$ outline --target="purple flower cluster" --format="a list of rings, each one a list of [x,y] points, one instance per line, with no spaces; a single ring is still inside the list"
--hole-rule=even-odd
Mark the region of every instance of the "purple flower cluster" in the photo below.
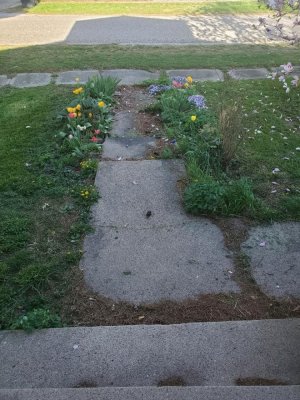
[[[171,89],[171,86],[167,85],[157,85],[153,84],[148,88],[149,94],[154,95],[155,95],[168,90]]]
[[[197,108],[202,109],[207,108],[206,103],[206,99],[201,95],[193,95],[188,97],[188,101],[196,106]]]

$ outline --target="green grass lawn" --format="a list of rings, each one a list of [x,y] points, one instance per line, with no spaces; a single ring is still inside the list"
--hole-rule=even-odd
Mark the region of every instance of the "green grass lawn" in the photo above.
[[[104,15],[187,15],[197,15],[209,13],[214,14],[253,13],[258,13],[265,12],[267,8],[259,6],[257,0],[235,0],[223,1],[219,0],[213,1],[183,2],[165,2],[133,1],[129,2],[89,1],[59,1],[43,0],[35,7],[28,10],[29,13],[48,14],[81,14]]]
[[[234,99],[241,105],[242,121],[244,133],[237,152],[238,164],[228,171],[229,176],[235,177],[249,177],[253,183],[255,193],[265,201],[267,205],[274,209],[274,218],[283,219],[300,219],[300,150],[300,124],[300,102],[299,89],[294,89],[288,96],[278,82],[270,80],[231,82],[226,88],[225,97]],[[210,106],[217,110],[220,103],[221,86],[225,84],[215,83],[206,83],[200,85],[199,89],[208,99]],[[277,168],[281,171],[273,175],[272,171]]]
[[[57,131],[56,115],[71,97],[70,89],[52,86],[28,89],[2,89],[0,100],[1,107],[0,164],[0,329],[9,328],[15,325],[19,316],[38,308],[38,315],[33,316],[34,321],[40,326],[60,324],[56,316],[60,309],[59,301],[66,287],[69,267],[78,261],[81,235],[86,229],[86,209],[81,207],[74,199],[73,192],[87,181],[72,169],[64,166],[61,153],[54,135]]]
[[[147,46],[89,45],[65,45],[50,45],[23,47],[0,47],[0,74],[13,74],[21,72],[55,72],[76,69],[101,69],[130,68],[150,70],[181,68],[217,68],[225,70],[236,67],[270,67],[277,66],[290,61],[295,65],[299,64],[300,54],[300,47],[240,45],[190,46]]]

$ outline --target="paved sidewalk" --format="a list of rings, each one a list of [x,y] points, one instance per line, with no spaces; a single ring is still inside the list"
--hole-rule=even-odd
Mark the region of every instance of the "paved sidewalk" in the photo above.
[[[0,11],[6,11],[12,8],[16,7],[21,6],[21,0],[1,0],[0,3]]]
[[[185,16],[181,17],[160,17],[102,16],[53,15],[15,14],[0,13],[0,45],[30,45],[55,43],[78,44],[114,44],[171,45],[220,44],[264,44],[271,43],[267,32],[263,28],[259,29],[255,28],[258,23],[258,15],[204,15],[196,17]]]
[[[106,76],[112,76],[120,79],[120,85],[137,85],[142,83],[146,80],[153,80],[159,78],[159,71],[151,72],[143,70],[117,69],[112,70],[77,70],[61,72],[57,74],[43,73],[20,73],[11,78],[6,75],[0,75],[0,87],[8,85],[20,88],[43,86],[53,83],[60,85],[73,85],[77,82],[83,84],[87,82],[90,77],[99,75]],[[191,75],[195,81],[224,81],[224,74],[221,70],[215,69],[182,69],[180,70],[167,70],[168,77],[181,76],[186,76]],[[237,80],[242,79],[266,79],[270,72],[264,68],[259,68],[245,69],[244,68],[231,70],[227,72],[230,77]],[[294,67],[295,73],[300,73],[300,67]]]

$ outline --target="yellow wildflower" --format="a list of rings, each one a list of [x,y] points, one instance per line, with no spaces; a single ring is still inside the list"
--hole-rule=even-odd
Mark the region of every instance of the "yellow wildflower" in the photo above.
[[[194,122],[196,121],[197,117],[196,115],[192,115],[191,117],[191,121]]]
[[[77,95],[82,93],[84,89],[81,87],[75,89],[74,88],[73,93]]]
[[[186,80],[190,85],[193,81],[193,78],[191,76],[187,76],[186,79]]]
[[[78,112],[77,115],[79,117],[83,116],[82,115],[82,113]]]
[[[72,107],[68,107],[65,109],[69,112],[67,113],[73,113],[77,110],[76,109]]]
[[[189,83],[185,83],[184,86],[186,88],[190,87],[189,86]]]
[[[98,106],[101,108],[103,108],[105,105],[104,101],[100,101],[99,103],[98,101]]]
[[[81,109],[81,105],[80,104],[76,104],[78,105],[74,108],[78,111],[82,110]]]

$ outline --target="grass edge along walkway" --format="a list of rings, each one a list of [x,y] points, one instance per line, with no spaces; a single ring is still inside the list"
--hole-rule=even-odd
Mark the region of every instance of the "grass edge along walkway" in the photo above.
[[[284,64],[289,61],[296,65],[299,64],[300,54],[300,46],[237,45],[189,46],[131,46],[109,45],[76,45],[54,44],[24,47],[0,46],[0,74],[14,74],[24,72],[57,72],[75,69],[133,69],[156,70],[173,69],[216,68],[225,71],[232,68],[247,68],[262,67],[269,68]]]
[[[61,14],[70,15],[74,14],[91,15],[160,15],[167,16],[188,15],[219,14],[249,14],[262,13],[267,11],[266,7],[258,4],[257,0],[237,0],[223,1],[219,0],[215,1],[163,2],[136,1],[116,2],[103,1],[97,2],[77,2],[65,0],[66,1],[41,1],[37,6],[30,9],[26,12],[36,14]]]

